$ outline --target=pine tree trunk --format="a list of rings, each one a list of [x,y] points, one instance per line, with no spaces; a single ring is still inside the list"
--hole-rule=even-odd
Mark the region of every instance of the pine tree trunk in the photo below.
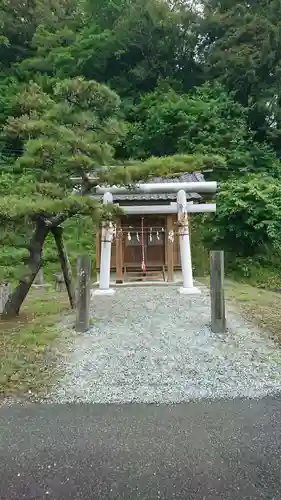
[[[32,237],[29,249],[30,255],[27,266],[28,266],[28,270],[24,277],[21,280],[10,296],[5,305],[2,315],[2,319],[9,319],[15,317],[19,314],[20,309],[41,266],[42,249],[49,230],[46,226],[43,221],[37,222],[37,224]]]
[[[53,228],[52,230],[55,240],[62,271],[64,278],[70,302],[71,308],[74,309],[75,307],[75,291],[72,278],[72,272],[66,249],[63,240],[63,228],[59,226],[60,227]]]

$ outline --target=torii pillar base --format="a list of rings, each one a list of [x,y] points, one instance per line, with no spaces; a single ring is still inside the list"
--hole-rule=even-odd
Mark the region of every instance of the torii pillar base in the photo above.
[[[110,288],[111,289],[97,289],[92,292],[92,295],[95,296],[113,296],[115,294],[115,290]]]
[[[179,293],[182,295],[199,295],[201,294],[201,290],[199,288],[195,287],[182,287],[179,289]]]

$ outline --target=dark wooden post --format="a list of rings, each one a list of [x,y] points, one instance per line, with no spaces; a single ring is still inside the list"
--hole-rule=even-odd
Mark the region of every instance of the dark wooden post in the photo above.
[[[210,254],[210,284],[211,306],[211,328],[214,333],[224,333],[226,330],[225,305],[224,288],[224,251],[212,251]]]
[[[89,256],[85,255],[78,258],[77,273],[77,291],[76,300],[77,304],[76,321],[76,331],[82,333],[88,330],[90,325],[90,317],[89,313],[90,307],[90,298],[91,276],[91,260]]]
[[[173,241],[175,237],[174,235],[174,231],[173,216],[168,214],[167,219],[166,234],[167,262],[167,281],[169,282],[173,282],[174,280],[174,248],[175,242],[170,240],[169,235],[173,233]]]
[[[72,278],[72,272],[71,268],[66,249],[63,242],[63,228],[61,227],[52,228],[52,232],[54,236],[58,252],[58,254],[65,282],[68,294],[71,307],[73,310],[75,307],[75,291]]]

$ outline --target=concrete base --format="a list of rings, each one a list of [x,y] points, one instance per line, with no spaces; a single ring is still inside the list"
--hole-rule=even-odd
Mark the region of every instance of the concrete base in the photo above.
[[[181,287],[179,290],[179,293],[185,295],[197,295],[201,294],[201,290],[196,287],[192,287],[188,288]]]
[[[101,289],[97,288],[99,289],[92,290],[92,296],[110,296],[114,295],[116,291],[113,289],[112,288],[108,289]]]

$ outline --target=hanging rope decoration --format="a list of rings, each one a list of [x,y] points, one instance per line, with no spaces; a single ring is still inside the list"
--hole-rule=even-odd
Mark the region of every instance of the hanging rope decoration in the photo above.
[[[116,239],[120,238],[121,240],[123,237],[123,232],[122,228],[119,228],[116,233]]]
[[[178,214],[178,226],[186,226],[184,225],[188,224],[188,216],[187,212],[183,210],[183,206],[181,204],[180,206],[180,212]]]
[[[168,235],[168,239],[170,243],[174,243],[174,231],[172,230],[170,230]]]
[[[179,234],[180,234],[182,238],[187,234],[189,234],[188,221],[188,214],[184,209],[183,205],[180,205],[180,210],[178,214],[178,219],[177,224],[179,228]]]
[[[141,223],[141,243],[142,257],[142,261],[141,268],[144,274],[146,272],[145,255],[144,237],[144,219],[142,216]]]
[[[117,229],[116,224],[114,224],[111,220],[107,220],[102,223],[102,241],[107,242],[111,242],[116,239],[117,235]]]

